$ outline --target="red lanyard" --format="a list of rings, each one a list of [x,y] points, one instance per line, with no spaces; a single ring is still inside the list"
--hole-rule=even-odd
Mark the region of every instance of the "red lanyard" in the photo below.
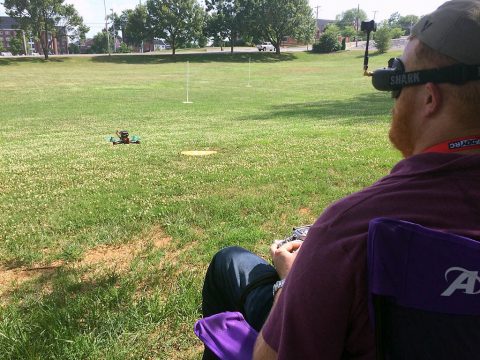
[[[446,153],[464,151],[475,149],[480,149],[480,135],[478,136],[474,136],[458,138],[449,140],[430,147],[423,151],[423,153],[428,153],[435,152]]]

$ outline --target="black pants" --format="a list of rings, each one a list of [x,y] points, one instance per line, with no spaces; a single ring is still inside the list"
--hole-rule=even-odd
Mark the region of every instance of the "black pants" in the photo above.
[[[269,313],[273,303],[272,286],[279,279],[275,268],[258,256],[240,247],[228,247],[218,252],[211,261],[206,275],[202,293],[202,312],[204,317],[226,311],[240,311],[251,326],[259,331],[263,325]],[[215,355],[205,348],[203,359],[216,359]]]

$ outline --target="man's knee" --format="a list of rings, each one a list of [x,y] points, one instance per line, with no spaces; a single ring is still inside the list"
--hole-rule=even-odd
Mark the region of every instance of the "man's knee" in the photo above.
[[[215,269],[220,270],[226,270],[242,256],[249,253],[248,251],[238,246],[231,246],[222,249],[215,254],[212,260],[212,265],[214,265]]]

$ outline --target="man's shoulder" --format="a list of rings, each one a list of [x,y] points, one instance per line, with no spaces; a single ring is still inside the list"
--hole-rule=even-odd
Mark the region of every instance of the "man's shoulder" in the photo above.
[[[421,154],[398,162],[392,169],[390,173],[373,184],[341,199],[331,205],[326,212],[329,216],[337,213],[345,217],[349,212],[366,211],[366,217],[371,212],[375,213],[384,209],[395,211],[396,205],[407,205],[410,209],[414,200],[419,201],[440,192],[444,192],[446,188],[454,191],[451,187],[451,179],[462,175],[460,181],[469,181],[469,175],[480,174],[480,155],[468,156],[463,156],[456,154]]]
[[[375,183],[336,202],[327,208],[314,224],[314,228],[319,228],[325,240],[349,239],[359,236],[366,236],[370,220],[377,217],[387,217],[403,219],[415,222],[421,219],[429,219],[432,223],[436,222],[441,215],[441,209],[432,210],[432,206],[438,208],[449,202],[461,203],[465,196],[464,192],[465,188],[471,189],[472,196],[480,201],[480,187],[471,185],[480,177],[480,157],[444,156],[446,154],[424,154],[400,161],[394,166],[390,174],[384,177]],[[462,212],[468,205],[459,204]]]

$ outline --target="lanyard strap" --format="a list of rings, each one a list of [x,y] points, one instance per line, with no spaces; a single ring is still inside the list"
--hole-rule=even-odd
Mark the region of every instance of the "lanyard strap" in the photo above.
[[[437,144],[424,150],[423,153],[429,153],[434,152],[447,153],[465,151],[475,149],[480,149],[480,135],[478,136],[473,136],[453,139]]]

